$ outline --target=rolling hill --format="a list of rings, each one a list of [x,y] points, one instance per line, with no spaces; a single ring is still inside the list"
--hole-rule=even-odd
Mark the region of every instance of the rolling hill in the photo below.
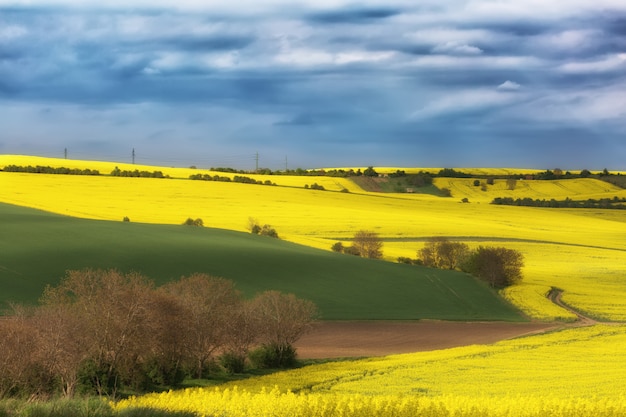
[[[47,285],[56,285],[68,269],[99,268],[141,272],[159,284],[196,272],[202,272],[232,280],[247,297],[269,288],[291,293],[316,302],[324,319],[418,319],[479,320],[523,320],[522,315],[484,284],[463,273],[437,270],[366,259],[324,251],[271,238],[233,231],[177,225],[158,225],[78,219],[0,203],[0,219],[2,226],[0,233],[0,303],[17,302],[34,303]]]
[[[474,186],[472,179],[436,178],[435,185],[452,189],[451,199],[425,194],[406,194],[365,192],[348,178],[293,176],[249,176],[262,180],[267,177],[278,186],[271,186],[212,181],[191,181],[185,175],[201,171],[186,168],[136,167],[140,169],[164,171],[171,179],[75,176],[0,172],[0,202],[39,209],[72,217],[112,221],[117,225],[125,216],[131,219],[130,231],[151,224],[177,228],[186,218],[202,218],[205,226],[244,232],[250,216],[273,226],[282,240],[328,251],[337,240],[347,245],[356,231],[363,229],[376,231],[383,240],[385,260],[394,261],[400,256],[413,258],[429,236],[444,236],[475,246],[482,245],[503,246],[521,251],[525,258],[524,279],[521,284],[508,288],[503,295],[530,316],[544,320],[571,318],[571,314],[549,302],[544,295],[554,286],[564,290],[563,301],[589,315],[611,320],[626,320],[626,297],[622,278],[626,272],[626,210],[572,209],[502,206],[488,204],[494,197],[575,199],[625,197],[626,191],[596,179],[573,179],[550,181],[518,180],[514,190],[508,190],[505,180],[497,180],[486,188]],[[84,169],[98,169],[104,174],[118,165],[110,162],[78,161],[0,155],[0,164],[67,166]],[[308,189],[304,186],[314,182],[324,185],[327,191]],[[334,277],[351,275],[347,269]],[[120,170],[136,166],[119,164]],[[470,203],[460,203],[466,197]]]

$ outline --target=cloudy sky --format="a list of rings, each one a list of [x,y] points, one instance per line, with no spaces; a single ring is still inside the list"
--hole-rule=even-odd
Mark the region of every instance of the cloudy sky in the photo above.
[[[139,163],[183,166],[255,168],[257,152],[259,166],[273,169],[342,166],[501,167],[583,169],[626,169],[626,2],[622,0],[399,0],[380,1],[308,0],[212,0],[20,1],[0,0],[0,152],[62,157],[66,148],[70,158],[129,161],[133,148]]]

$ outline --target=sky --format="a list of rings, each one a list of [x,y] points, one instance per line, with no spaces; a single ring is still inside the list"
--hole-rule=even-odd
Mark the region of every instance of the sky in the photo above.
[[[326,0],[212,0],[20,1],[0,0],[0,154],[25,154],[86,159],[131,162],[133,149],[137,163],[152,165],[281,169],[368,166],[417,167],[497,167],[626,170],[626,0],[419,0],[360,1]]]

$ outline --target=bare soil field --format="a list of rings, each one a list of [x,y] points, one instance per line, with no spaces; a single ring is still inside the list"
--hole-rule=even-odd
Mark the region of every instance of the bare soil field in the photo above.
[[[313,359],[376,356],[442,349],[475,344],[487,344],[507,339],[541,332],[562,327],[562,324],[533,322],[527,323],[493,322],[461,322],[427,321],[410,322],[368,321],[353,321],[321,322],[317,324],[313,331],[303,336],[295,345],[299,359]]]

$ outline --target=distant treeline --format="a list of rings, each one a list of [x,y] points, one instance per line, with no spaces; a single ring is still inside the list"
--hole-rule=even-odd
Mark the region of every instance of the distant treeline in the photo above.
[[[48,166],[39,166],[41,165],[33,166],[26,166],[8,165],[4,167],[3,171],[8,172],[40,173],[49,174],[79,175],[100,175],[99,170],[83,169],[73,169],[65,167],[58,167],[56,168]]]
[[[168,178],[170,177],[165,175],[160,171],[152,171],[154,172],[146,171],[140,171],[136,169],[131,171],[129,170],[121,170],[117,167],[110,173],[111,176],[122,177],[130,177],[153,178]]]
[[[621,203],[626,203],[626,198],[619,198],[617,196],[610,198],[579,200],[573,200],[568,198],[559,201],[554,199],[548,200],[543,199],[543,200],[527,198],[520,198],[514,199],[510,197],[499,197],[494,199],[490,204],[501,205],[537,207],[560,208],[585,208],[608,209],[626,209],[626,205]]]
[[[249,177],[236,175],[231,179],[230,177],[215,175],[212,176],[208,174],[194,174],[189,176],[189,179],[194,180],[210,181],[231,182],[246,183],[250,184],[269,185],[277,185],[269,180],[263,181],[254,179]]]

